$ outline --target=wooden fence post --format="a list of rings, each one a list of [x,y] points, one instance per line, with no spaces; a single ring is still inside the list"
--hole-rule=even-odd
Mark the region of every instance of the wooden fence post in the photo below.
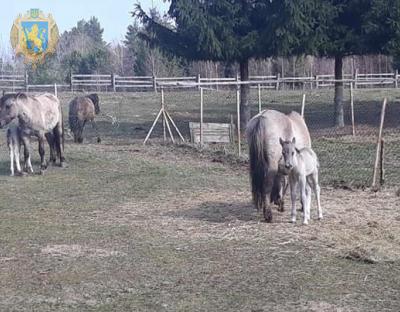
[[[384,164],[385,154],[385,141],[383,137],[381,140],[380,158],[380,184],[381,186],[384,185],[385,181],[385,168]]]
[[[240,86],[241,85],[237,84],[236,91],[237,113],[237,126],[238,144],[238,155],[240,158],[241,154],[241,138],[240,119]]]
[[[200,88],[200,146],[203,147],[203,98],[204,100],[203,93],[203,88]]]
[[[276,90],[279,90],[280,76],[279,72],[277,75],[276,88]]]
[[[375,161],[373,173],[372,188],[376,188],[377,173],[379,164],[380,152],[382,140],[383,125],[384,123],[385,113],[387,101],[387,98],[385,98],[382,105],[381,115],[380,122],[378,138],[377,144]]]
[[[73,75],[71,71],[70,74],[70,91],[73,92]]]
[[[394,79],[395,88],[398,88],[398,70],[396,69],[394,77],[395,81]]]
[[[28,92],[29,90],[29,80],[28,73],[29,72],[25,71],[24,79],[25,83],[24,81],[25,85],[25,91]]]
[[[55,83],[54,86],[54,94],[57,98],[58,96],[57,83]]]
[[[350,98],[351,112],[352,130],[352,135],[355,136],[355,126],[354,109],[354,103],[353,84],[351,81],[350,86]]]
[[[196,80],[198,85],[198,89],[201,89],[200,82],[201,84],[201,78],[200,74],[201,73],[197,74],[197,76]]]
[[[261,87],[259,83],[258,85],[258,99],[259,113],[260,113],[262,108],[261,107]]]
[[[355,71],[354,82],[354,89],[357,89],[357,85],[358,75],[358,69],[357,67]]]
[[[302,101],[301,112],[301,117],[305,118],[304,117],[305,105],[306,98],[306,94],[304,93],[303,93]]]
[[[152,78],[153,88],[155,93],[157,93],[157,79],[155,75],[153,75]]]
[[[115,76],[115,74],[113,73],[111,73],[111,81],[112,89],[115,94],[116,91]]]

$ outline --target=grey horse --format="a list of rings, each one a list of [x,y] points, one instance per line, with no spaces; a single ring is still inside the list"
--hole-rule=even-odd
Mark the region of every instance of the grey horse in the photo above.
[[[294,136],[297,139],[296,144],[296,148],[311,147],[311,141],[309,132],[304,120],[298,112],[292,112],[287,115],[275,110],[265,110],[252,118],[247,125],[247,137],[249,146],[250,166],[250,172],[253,200],[257,209],[263,209],[264,219],[268,222],[272,222],[272,212],[270,202],[282,197],[282,182],[283,176],[278,171],[278,164],[282,154],[282,149],[278,139],[291,140]]]
[[[0,128],[2,128],[14,120],[18,120],[18,126],[21,132],[21,138],[29,157],[29,139],[32,135],[38,137],[39,143],[39,152],[41,160],[41,170],[45,170],[47,166],[45,158],[44,142],[46,138],[50,147],[50,162],[56,163],[56,154],[60,161],[60,166],[65,167],[64,148],[64,135],[61,106],[58,98],[51,94],[44,94],[32,96],[24,93],[12,94],[5,94],[0,100]]]

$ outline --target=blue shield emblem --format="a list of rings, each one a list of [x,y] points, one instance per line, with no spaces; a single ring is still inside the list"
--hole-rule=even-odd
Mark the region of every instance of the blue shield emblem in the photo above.
[[[22,21],[21,23],[23,35],[23,40],[26,46],[30,53],[38,54],[42,53],[46,51],[48,47],[49,31],[49,26],[47,21]]]

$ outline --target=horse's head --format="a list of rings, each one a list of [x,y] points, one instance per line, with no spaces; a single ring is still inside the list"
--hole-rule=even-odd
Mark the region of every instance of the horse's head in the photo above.
[[[98,94],[94,93],[87,96],[93,103],[95,108],[95,111],[96,115],[100,113],[99,100]]]
[[[296,140],[294,136],[292,140],[293,141],[283,141],[281,137],[279,140],[282,147],[282,160],[284,164],[284,168],[287,170],[290,170],[296,166],[297,166],[297,153],[299,152],[297,148],[296,147]]]
[[[25,94],[21,93],[17,93],[19,94],[7,94],[3,96],[0,100],[0,128],[2,128],[8,124],[18,116],[18,101],[22,100],[27,98]]]

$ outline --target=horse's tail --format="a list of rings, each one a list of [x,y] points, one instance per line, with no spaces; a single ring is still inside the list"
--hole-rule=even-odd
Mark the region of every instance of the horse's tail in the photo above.
[[[247,135],[249,147],[250,165],[250,176],[251,180],[253,201],[257,209],[261,209],[265,206],[266,194],[266,179],[268,168],[268,162],[266,152],[266,131],[265,127],[266,119],[261,115],[259,115],[250,120],[247,126]]]

